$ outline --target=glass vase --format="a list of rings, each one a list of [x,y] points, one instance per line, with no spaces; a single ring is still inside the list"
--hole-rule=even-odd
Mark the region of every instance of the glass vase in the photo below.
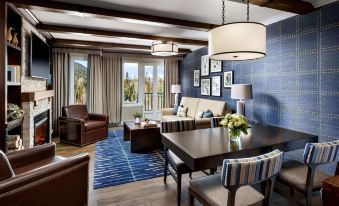
[[[230,130],[232,129],[228,129],[228,133],[230,141],[239,141],[240,140],[241,132],[240,131],[236,132]]]

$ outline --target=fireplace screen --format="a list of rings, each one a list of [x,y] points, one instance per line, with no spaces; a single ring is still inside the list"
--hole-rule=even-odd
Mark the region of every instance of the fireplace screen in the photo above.
[[[46,111],[34,117],[34,146],[44,144],[49,142],[49,138],[50,134],[49,129],[49,110]]]

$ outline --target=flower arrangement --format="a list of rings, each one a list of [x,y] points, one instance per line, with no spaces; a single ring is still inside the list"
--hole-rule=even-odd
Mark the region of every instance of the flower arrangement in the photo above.
[[[17,105],[10,103],[8,103],[7,106],[7,117],[8,121],[12,121],[17,119],[21,119],[23,116],[23,110]]]
[[[224,128],[228,128],[229,133],[231,141],[232,140],[236,140],[240,137],[241,133],[246,134],[248,134],[247,130],[249,126],[246,117],[240,114],[227,114],[224,118],[220,123]]]
[[[139,112],[137,112],[133,114],[133,117],[136,118],[142,118],[142,114]]]

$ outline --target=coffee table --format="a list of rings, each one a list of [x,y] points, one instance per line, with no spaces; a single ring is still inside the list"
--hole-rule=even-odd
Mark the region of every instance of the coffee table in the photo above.
[[[158,122],[157,127],[143,127],[143,124],[137,124],[136,125],[134,121],[125,121],[124,124],[124,141],[126,141],[130,140],[131,142],[131,152],[146,152],[161,148],[162,147],[160,129],[160,125]]]

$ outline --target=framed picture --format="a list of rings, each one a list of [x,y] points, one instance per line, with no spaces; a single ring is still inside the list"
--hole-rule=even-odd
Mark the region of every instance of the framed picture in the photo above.
[[[211,79],[207,78],[209,79],[201,79],[201,95],[210,96],[211,90]]]
[[[212,96],[216,96],[220,97],[221,95],[221,76],[213,76],[212,79]]]
[[[222,61],[216,60],[211,60],[211,73],[220,72],[222,71]]]
[[[231,88],[231,87],[233,83],[233,71],[226,71],[228,72],[224,72],[224,87],[227,88]]]
[[[208,56],[209,55],[205,55],[201,57],[201,76],[209,76],[209,65],[210,67],[209,62],[210,62]]]
[[[194,84],[193,86],[196,87],[200,87],[200,70],[194,70],[193,78]]]

